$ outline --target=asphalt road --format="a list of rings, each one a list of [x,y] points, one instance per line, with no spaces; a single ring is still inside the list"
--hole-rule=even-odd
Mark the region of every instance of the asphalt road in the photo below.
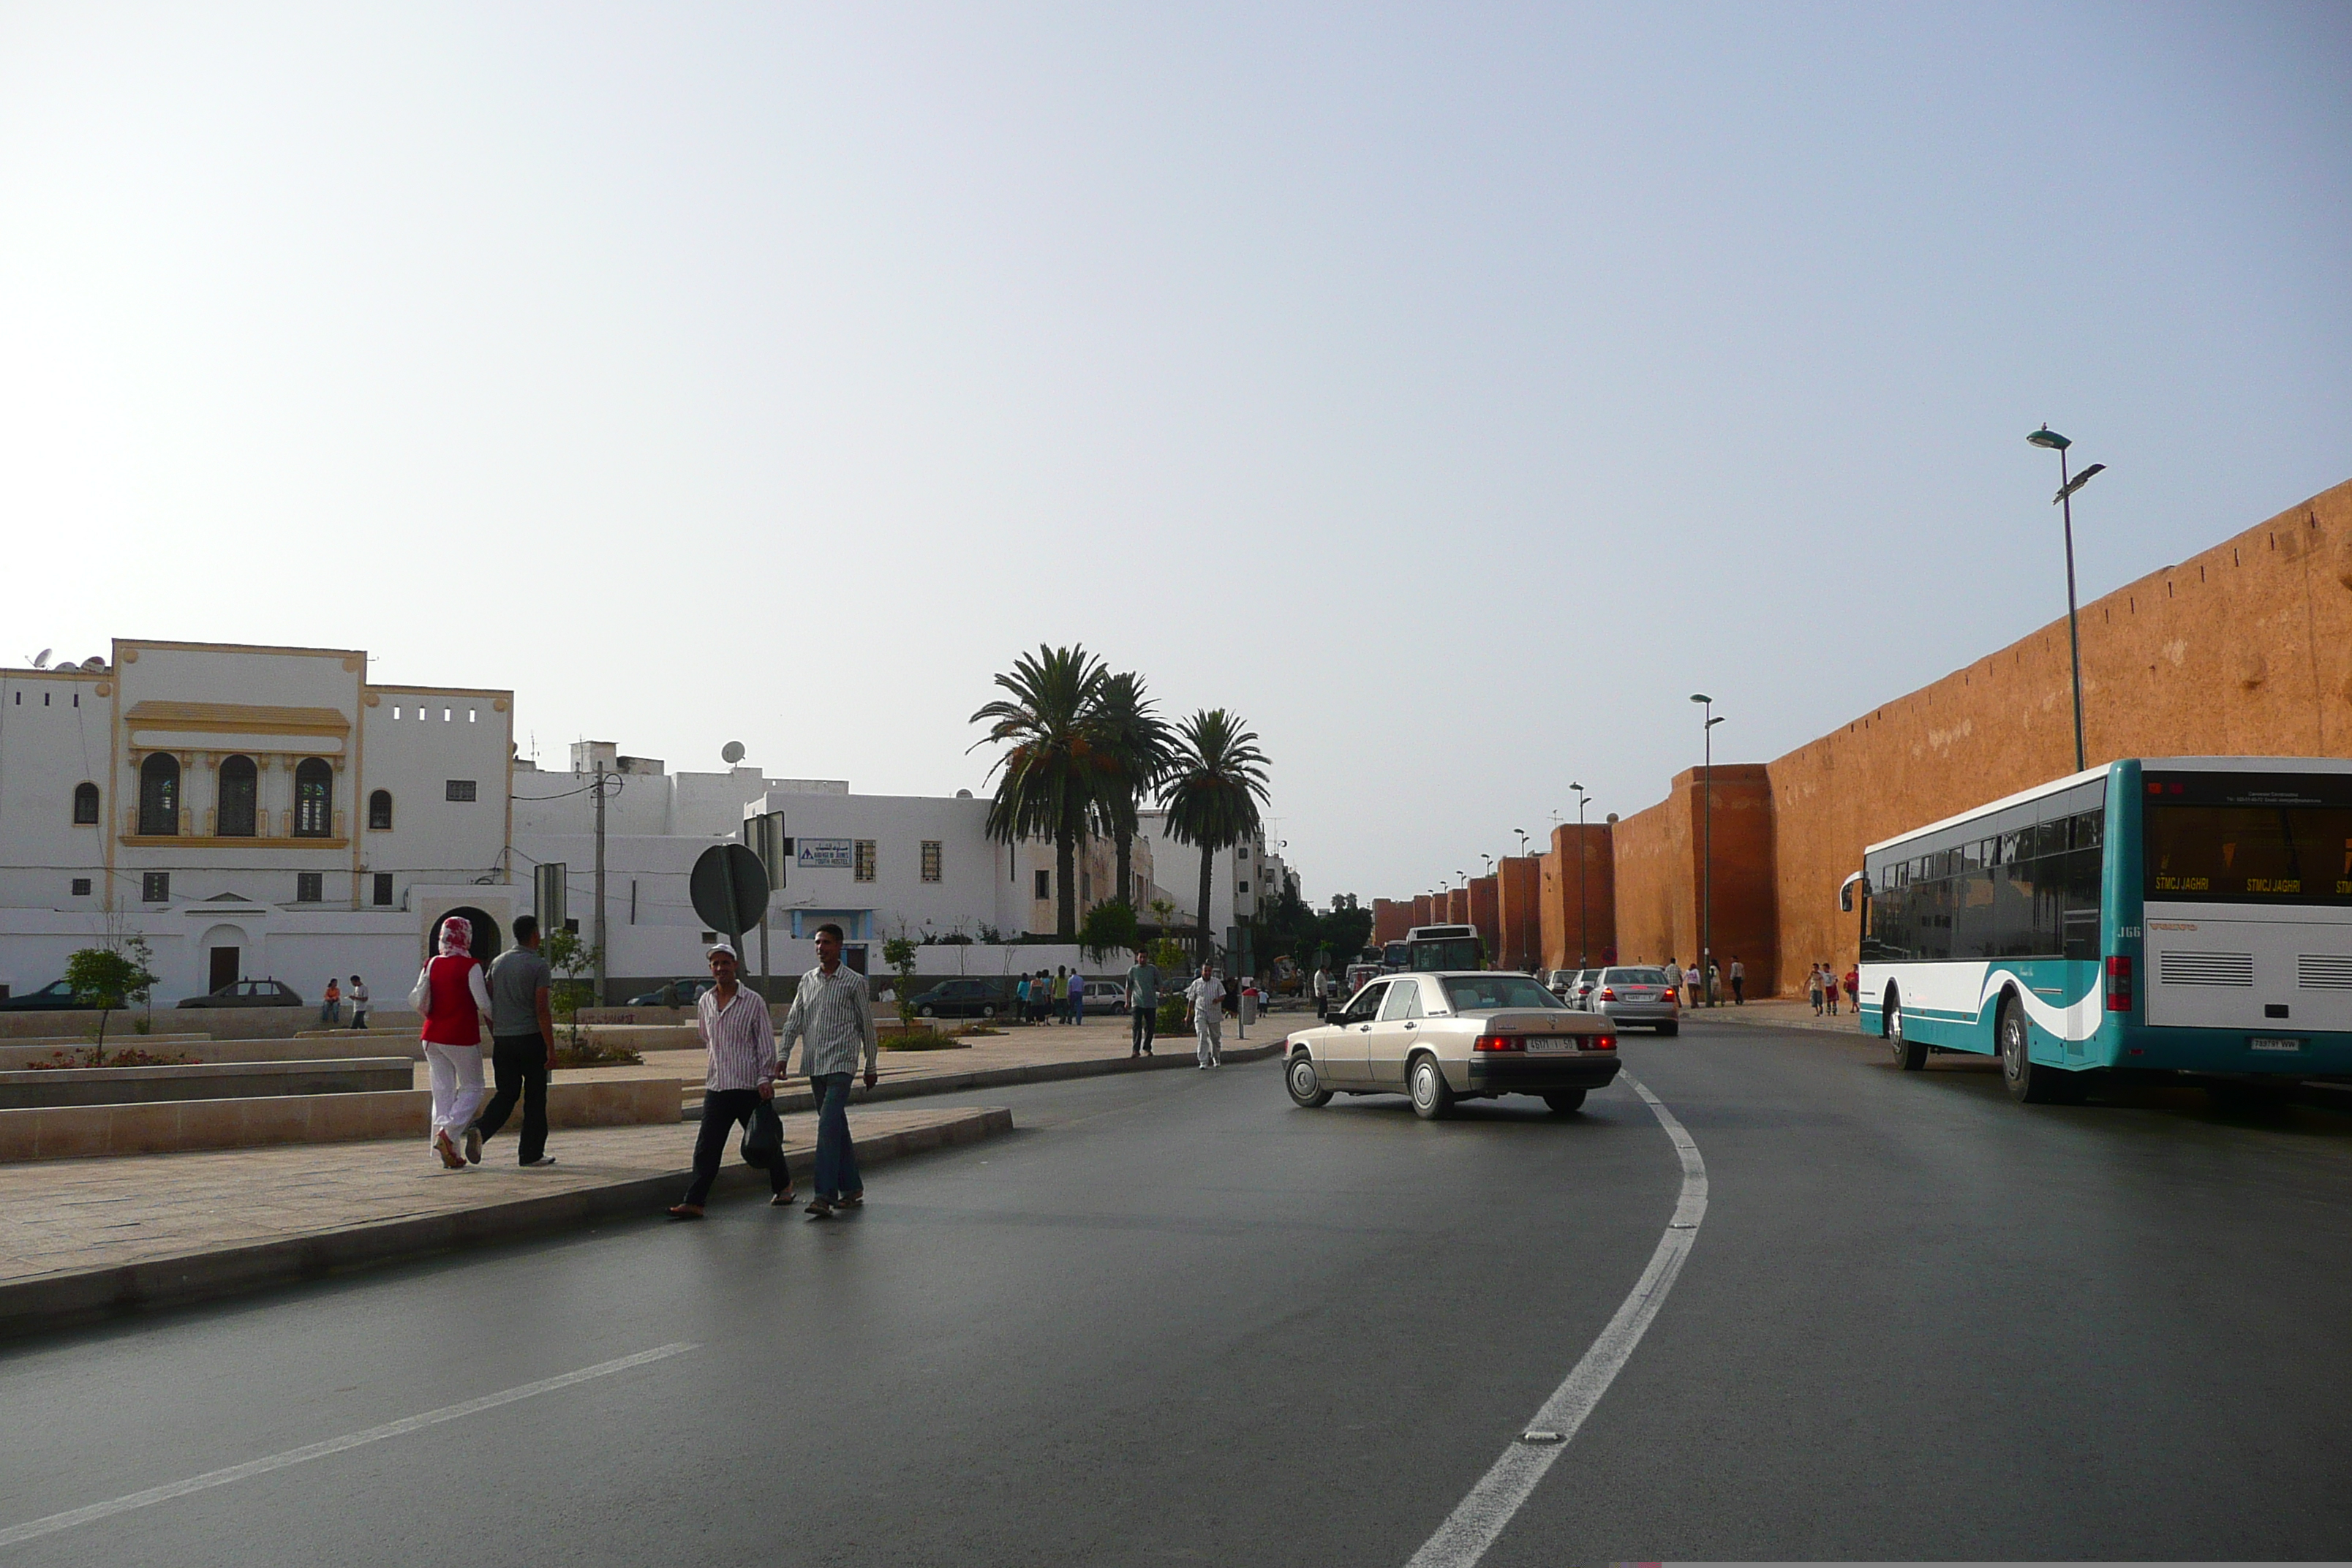
[[[9,1545],[0,1563],[1404,1563],[1494,1461],[1617,1310],[1658,1242],[1680,1181],[1673,1147],[1639,1100],[1621,1086],[1564,1119],[1508,1100],[1423,1125],[1396,1100],[1292,1110],[1272,1063],[1036,1087],[985,1097],[1016,1108],[1013,1138],[877,1169],[866,1213],[828,1227],[738,1200],[698,1226],[635,1226],[391,1271],[0,1351],[0,1540],[9,1527],[663,1346],[695,1347],[641,1366]],[[2219,1117],[2188,1093],[2087,1108],[2016,1108],[1989,1072],[1954,1062],[1900,1076],[1859,1041],[1697,1023],[1672,1042],[1628,1037],[1626,1060],[1686,1126],[1707,1163],[1712,1203],[1680,1280],[1614,1386],[1484,1560],[1493,1564],[1670,1558],[2352,1557],[2352,1117],[2299,1109],[2272,1120]]]

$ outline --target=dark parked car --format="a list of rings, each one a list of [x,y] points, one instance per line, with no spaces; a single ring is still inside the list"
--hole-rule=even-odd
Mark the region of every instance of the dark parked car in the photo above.
[[[670,1006],[687,1008],[694,1006],[699,995],[716,984],[709,977],[696,979],[683,979],[666,984],[655,989],[627,998],[625,1005],[639,1006]]]
[[[913,996],[911,1001],[919,1016],[974,1016],[992,1019],[1002,1011],[1009,1010],[994,981],[968,978],[946,981]]]
[[[20,996],[0,997],[0,1010],[17,1011],[79,1009],[84,1005],[76,1000],[71,984],[63,978],[37,990]]]
[[[302,1006],[305,1001],[289,986],[272,978],[260,981],[242,980],[226,984],[205,995],[184,999],[176,1005],[182,1008],[226,1007]]]

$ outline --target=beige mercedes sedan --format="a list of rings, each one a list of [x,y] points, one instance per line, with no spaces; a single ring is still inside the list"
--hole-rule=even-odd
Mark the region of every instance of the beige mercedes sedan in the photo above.
[[[1608,1085],[1618,1072],[1616,1026],[1608,1016],[1570,1010],[1536,978],[1500,971],[1386,974],[1366,984],[1325,1024],[1292,1031],[1282,1043],[1286,1087],[1297,1106],[1326,1106],[1335,1094],[1403,1093],[1424,1120],[1442,1118],[1461,1100],[1521,1093],[1539,1097],[1557,1113],[1578,1110],[1589,1090]]]

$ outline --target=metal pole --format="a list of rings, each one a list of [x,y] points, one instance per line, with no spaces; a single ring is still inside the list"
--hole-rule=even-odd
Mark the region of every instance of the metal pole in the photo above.
[[[1580,952],[1580,969],[1589,965],[1589,938],[1587,929],[1587,885],[1586,864],[1588,853],[1584,829],[1587,797],[1580,794],[1577,839],[1579,851],[1580,922],[1579,935]]]
[[[2069,482],[2067,452],[2061,447],[2062,482],[2062,503],[2066,559],[2070,646],[2072,659],[2074,749],[2077,773],[2086,769],[2083,706],[2083,691],[2077,609],[2077,590],[2071,528],[2071,495],[2065,489]]]
[[[1704,775],[1703,816],[1703,879],[1700,970],[1706,1005],[1714,1006],[1714,993],[1711,979],[1711,815],[1712,800],[1711,739],[1711,703],[1703,707],[1703,772]]]
[[[600,759],[594,763],[594,793],[595,807],[593,888],[595,903],[593,928],[594,953],[593,979],[596,1006],[606,1005],[606,825],[605,774]]]

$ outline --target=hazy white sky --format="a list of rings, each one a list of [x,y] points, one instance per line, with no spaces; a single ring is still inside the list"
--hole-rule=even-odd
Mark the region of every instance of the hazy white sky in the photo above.
[[[2062,611],[2053,461],[2021,438],[2045,419],[2109,467],[2077,511],[2086,596],[2164,564],[2352,474],[2352,9],[2340,5],[1467,7],[113,6],[0,5],[0,659],[102,652],[112,635],[365,647],[379,679],[511,688],[543,757],[584,733],[697,768],[737,738],[769,772],[919,794],[984,784],[967,718],[1022,648],[1075,640],[1143,675],[1169,709],[1237,708],[1273,754],[1279,829],[1311,892],[1411,893],[1546,827],[1580,778],[1601,812],[1640,810],[1697,753],[1694,689],[1720,699],[1719,757],[1768,759]]]

